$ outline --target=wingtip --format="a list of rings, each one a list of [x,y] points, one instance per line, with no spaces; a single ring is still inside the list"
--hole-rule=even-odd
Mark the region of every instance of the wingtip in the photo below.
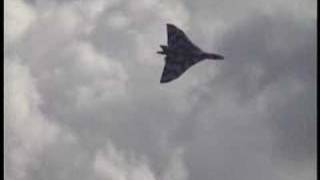
[[[161,77],[160,82],[162,84],[167,83],[173,80],[173,79]]]
[[[161,78],[160,83],[163,84],[170,82],[168,80],[166,81],[162,79]]]
[[[174,24],[168,23],[166,24],[168,28],[172,27],[176,27]]]

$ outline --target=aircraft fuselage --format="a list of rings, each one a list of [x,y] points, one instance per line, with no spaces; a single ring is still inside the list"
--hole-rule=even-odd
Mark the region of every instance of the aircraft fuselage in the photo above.
[[[209,53],[204,52],[199,50],[186,51],[182,49],[183,50],[177,49],[179,50],[173,49],[171,49],[164,45],[160,45],[160,46],[162,49],[162,51],[159,51],[156,53],[160,54],[167,55],[175,57],[179,56],[188,57],[192,59],[204,60],[205,59],[222,60],[223,58],[223,56],[217,54]]]
[[[203,51],[198,47],[191,42],[187,37],[184,32],[172,24],[167,24],[168,40],[168,45],[160,45],[161,51],[156,52],[159,54],[165,55],[165,64],[162,75],[160,81],[162,83],[166,83],[178,78],[189,68],[195,64],[201,61],[206,59],[219,60],[223,59],[223,56],[217,54],[209,53]]]

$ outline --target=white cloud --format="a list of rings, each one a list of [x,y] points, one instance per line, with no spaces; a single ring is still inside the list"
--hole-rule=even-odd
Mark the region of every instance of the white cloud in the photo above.
[[[124,15],[123,13],[119,12],[111,14],[110,15],[108,18],[108,25],[116,29],[116,30],[120,29],[124,29],[128,26],[130,22],[129,18]]]
[[[5,30],[4,28],[5,40],[6,42],[10,42],[18,40],[28,29],[31,25],[36,19],[36,13],[33,9],[33,8],[28,5],[21,0],[5,0],[4,3],[4,23]]]
[[[184,3],[180,0],[174,1],[169,1],[149,0],[139,1],[139,2],[129,0],[131,1],[128,1],[127,9],[126,9],[128,13],[133,14],[130,17],[136,20],[139,19],[155,18],[154,20],[158,21],[162,21],[166,23],[173,23],[179,26],[186,26],[188,22],[189,18],[189,14],[186,8]]]
[[[38,93],[35,80],[32,77],[27,66],[21,64],[17,61],[12,59],[5,65],[5,129],[7,133],[5,139],[8,159],[7,160],[10,165],[9,167],[11,171],[7,176],[16,179],[25,179],[25,178],[29,164],[37,161],[37,156],[50,144],[54,143],[61,128],[51,121],[40,111],[39,107],[41,103],[41,99]]]
[[[172,153],[171,158],[168,165],[166,170],[163,176],[163,180],[187,180],[188,178],[188,173],[183,161],[183,149],[178,149],[180,148],[176,149],[174,153]]]
[[[76,90],[77,96],[77,104],[80,106],[92,106],[98,102],[102,102],[111,99],[116,99],[117,97],[125,95],[128,77],[122,64],[115,61],[95,51],[94,47],[91,44],[83,42],[78,42],[71,45],[68,50],[74,58],[74,65],[71,67],[77,72],[82,73],[78,75],[85,80],[82,84],[79,84]]]
[[[147,164],[141,160],[139,160],[134,157],[126,157],[124,153],[115,148],[112,143],[108,143],[106,149],[98,151],[95,158],[94,165],[94,169],[98,177],[102,179],[119,180],[141,180],[139,179],[148,180],[155,180],[155,177],[151,170]]]
[[[120,0],[107,0],[109,1],[103,0],[80,0],[82,1],[77,1],[73,4],[71,5],[75,5],[74,10],[78,12],[82,19],[81,27],[78,28],[82,28],[84,33],[90,34],[91,32],[95,27],[97,23],[97,19],[104,15],[104,12],[121,2]],[[120,17],[120,21],[122,21],[123,22],[119,24],[122,25],[125,23],[125,19],[124,19]]]
[[[302,0],[297,0],[293,1],[287,0],[275,0],[266,2],[264,1],[259,3],[256,1],[253,2],[254,7],[267,13],[271,15],[280,11],[287,11],[289,12],[297,18],[305,19],[306,18],[315,18],[317,17],[316,12],[317,1],[313,0],[306,0],[308,1]]]
[[[9,55],[13,52],[24,58],[18,61],[6,58],[5,63],[5,92],[6,154],[8,179],[41,179],[45,176],[49,179],[104,179],[135,180],[140,179],[159,180],[211,179],[217,177],[221,179],[255,179],[261,175],[266,179],[274,177],[309,179],[314,177],[308,164],[294,168],[275,162],[278,166],[274,168],[273,153],[281,150],[292,134],[294,145],[308,141],[313,134],[294,131],[299,128],[298,118],[281,115],[295,110],[286,110],[292,99],[303,96],[309,98],[313,91],[306,87],[312,81],[312,51],[313,45],[310,39],[310,21],[302,22],[294,16],[273,13],[283,9],[298,13],[300,3],[304,19],[309,17],[307,10],[313,12],[310,1],[302,5],[300,1],[289,2],[285,1],[263,3],[249,0],[244,2],[203,0],[197,1],[144,0],[140,1],[68,0],[48,1],[24,0],[7,0],[5,23],[17,29],[5,35],[8,40],[16,42],[7,46]],[[209,51],[220,45],[227,59],[220,63],[205,62],[193,67],[180,78],[172,83],[159,85],[159,80],[163,66],[163,57],[155,53],[161,44],[166,44],[166,23],[173,23],[182,28],[195,43]],[[292,156],[311,157],[313,141],[309,140],[305,151],[292,150]],[[272,142],[285,134],[291,126],[293,132],[277,144]],[[312,116],[304,118],[311,110],[301,110],[301,119],[312,119]],[[312,109],[312,101],[308,99],[303,102],[307,109]],[[106,138],[112,139],[105,149],[100,149]],[[282,126],[280,136],[273,126]],[[15,27],[11,24],[22,21],[21,26]],[[21,10],[13,12],[16,3]],[[246,21],[242,20],[256,15],[257,17]],[[280,115],[277,120],[268,117]],[[61,137],[64,143],[55,143]],[[39,160],[44,166],[35,166]],[[311,123],[305,122],[307,131]],[[257,10],[262,13],[263,17],[256,14]],[[240,21],[241,27],[233,24]],[[49,145],[51,151],[44,152]],[[281,154],[279,162],[284,162]],[[253,168],[252,174],[246,173]],[[293,107],[300,110],[301,106]],[[66,133],[64,128],[71,132]]]
[[[152,171],[145,158],[138,158],[131,153],[127,153],[118,149],[109,141],[105,149],[99,150],[96,154],[94,162],[94,169],[97,176],[102,179],[119,180],[154,180],[158,179],[167,180],[187,180],[187,172],[184,165],[183,160],[183,149],[177,149],[173,151],[169,160],[167,166],[163,172],[159,174]]]
[[[107,0],[109,1],[101,0],[82,0],[76,2],[79,8],[82,12],[84,16],[88,16],[89,18],[94,19],[99,18],[97,17],[103,13],[103,11],[104,11],[121,2],[121,0]]]

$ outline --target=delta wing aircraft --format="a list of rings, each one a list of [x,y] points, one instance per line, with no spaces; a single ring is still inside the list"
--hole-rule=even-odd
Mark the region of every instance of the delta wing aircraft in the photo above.
[[[167,24],[167,40],[168,46],[160,45],[163,51],[158,51],[157,53],[165,55],[165,65],[162,74],[160,82],[162,83],[166,83],[178,78],[190,67],[195,64],[206,59],[219,60],[225,59],[224,57],[218,54],[208,53],[203,51],[198,47],[191,42],[182,30],[181,30],[172,24]]]

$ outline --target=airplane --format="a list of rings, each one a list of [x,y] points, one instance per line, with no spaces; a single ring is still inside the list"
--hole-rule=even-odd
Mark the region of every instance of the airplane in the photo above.
[[[160,45],[163,51],[157,51],[158,55],[159,54],[165,55],[165,64],[160,81],[160,83],[166,83],[176,79],[182,75],[185,71],[193,65],[197,63],[206,59],[219,60],[223,60],[224,58],[222,55],[204,52],[190,41],[183,31],[172,24],[167,24],[167,40],[168,46],[164,45]]]

